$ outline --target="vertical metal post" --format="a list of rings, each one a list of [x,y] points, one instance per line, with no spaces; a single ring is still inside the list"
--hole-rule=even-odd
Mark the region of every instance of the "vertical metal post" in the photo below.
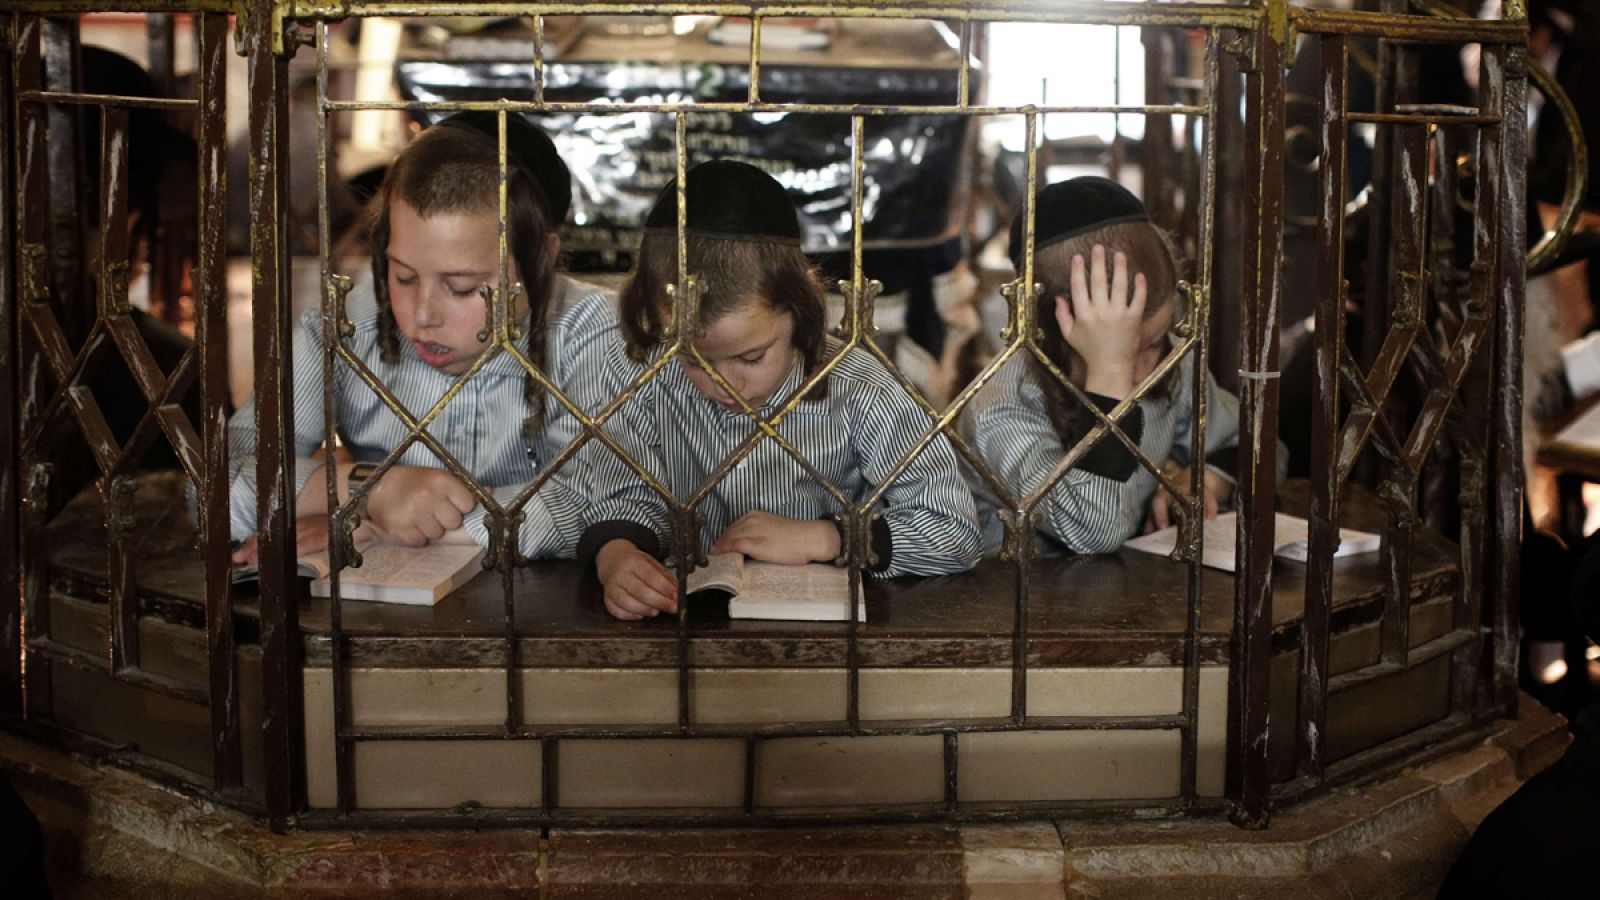
[[[83,280],[86,259],[82,230],[83,224],[92,221],[80,143],[82,106],[53,104],[43,108],[48,124],[47,139],[51,275],[55,311],[72,348],[80,344],[93,321],[93,311],[87,306]],[[41,19],[43,77],[42,88],[53,91],[70,91],[78,89],[77,67],[79,39],[77,19]]]
[[[0,199],[0,258],[7,262],[0,266],[0,557],[7,561],[0,568],[0,722],[17,717],[23,712],[22,681],[20,532],[21,500],[19,492],[20,452],[20,412],[16,399],[21,386],[17,354],[20,299],[16,262],[15,206]],[[0,198],[13,197],[15,152],[20,136],[14,126],[15,85],[12,68],[17,15],[4,17],[0,47]]]
[[[48,303],[51,290],[48,259],[48,217],[39,213],[48,200],[46,118],[41,104],[17,102],[13,108],[16,131],[16,204],[14,214],[17,228],[15,261],[17,313],[23,314],[31,303]],[[48,636],[50,629],[46,577],[42,548],[36,528],[42,526],[48,499],[49,468],[28,448],[19,446],[17,476],[21,510],[18,535],[22,614],[20,634],[25,713],[31,717],[42,711],[36,704],[48,707],[51,690],[50,664],[44,660],[29,660],[25,653],[29,639]],[[17,94],[42,88],[42,19],[37,15],[16,16],[12,85]],[[44,364],[40,351],[19,340],[17,364],[20,391],[17,397],[19,437],[25,440],[28,430],[35,427],[43,400]]]
[[[1500,215],[1497,224],[1493,360],[1494,377],[1492,443],[1489,449],[1489,494],[1491,498],[1490,589],[1493,662],[1491,673],[1491,707],[1508,718],[1516,714],[1518,691],[1518,655],[1520,639],[1520,555],[1523,491],[1521,388],[1524,295],[1526,274],[1525,219],[1518,211],[1525,209],[1526,47],[1515,45],[1483,48],[1480,90],[1497,107],[1502,123],[1487,131],[1479,168],[1481,180],[1498,182]]]
[[[252,229],[254,376],[258,434],[257,465],[261,627],[264,747],[267,813],[273,829],[282,831],[304,802],[303,703],[298,620],[294,515],[292,365],[287,228],[289,204],[287,63],[294,46],[271,32],[277,27],[272,0],[253,0],[241,21],[248,58],[250,110],[250,206]],[[281,53],[275,51],[274,39],[285,44]]]
[[[199,242],[195,266],[196,331],[201,371],[201,438],[205,460],[199,507],[199,530],[205,557],[206,643],[215,788],[225,790],[242,784],[242,749],[238,704],[238,683],[233,630],[229,545],[229,491],[226,422],[229,394],[226,267],[226,57],[228,42],[228,16],[209,12],[197,22],[198,53],[197,116]]]
[[[1177,220],[1173,187],[1175,183],[1172,120],[1171,114],[1146,114],[1145,131],[1140,147],[1140,159],[1143,197],[1152,219],[1160,226],[1170,229],[1176,226]],[[1145,103],[1153,105],[1173,104],[1171,56],[1176,46],[1168,29],[1142,27],[1141,40],[1145,49]]]
[[[148,71],[161,96],[175,96],[175,16],[171,13],[153,13],[146,15],[146,25],[148,60]]]
[[[1388,315],[1384,323],[1392,335],[1406,334],[1409,342],[1431,339],[1421,328],[1424,314],[1426,221],[1429,142],[1426,125],[1398,125],[1390,145],[1394,152],[1390,198],[1391,238]],[[1385,605],[1380,628],[1380,654],[1383,662],[1404,665],[1409,649],[1411,562],[1416,522],[1417,478],[1410,461],[1400,458],[1405,447],[1395,447],[1386,454],[1396,457],[1385,462],[1380,494],[1389,513],[1390,525],[1380,552],[1380,563],[1388,577]],[[1394,397],[1397,380],[1390,381],[1389,399],[1381,399],[1374,415],[1382,417],[1384,408],[1396,406]],[[1402,362],[1396,357],[1393,370],[1398,372]],[[1372,440],[1383,440],[1382,434],[1375,434]]]
[[[1338,457],[1340,362],[1345,329],[1344,217],[1347,133],[1348,49],[1345,35],[1321,36],[1321,157],[1320,191],[1322,228],[1319,233],[1315,311],[1315,401],[1310,454],[1310,549],[1302,633],[1298,722],[1298,767],[1301,774],[1320,778],[1324,764],[1323,748],[1327,730],[1327,707],[1329,634],[1333,596],[1333,556],[1338,544],[1338,501],[1341,485]]]
[[[1283,160],[1285,97],[1285,46],[1289,32],[1286,0],[1265,0],[1265,20],[1251,37],[1256,57],[1246,80],[1245,198],[1243,327],[1240,336],[1244,342],[1240,390],[1242,460],[1239,475],[1239,556],[1229,674],[1229,750],[1226,784],[1234,822],[1244,827],[1265,827],[1268,817],[1267,739],[1271,653],[1273,532],[1275,507],[1278,406],[1278,365],[1283,204]]]
[[[1197,340],[1195,347],[1195,373],[1210,373],[1212,340],[1210,332],[1211,296],[1207,289],[1213,273],[1216,202],[1217,143],[1214,125],[1217,117],[1217,82],[1220,60],[1220,39],[1216,30],[1207,30],[1204,76],[1205,140],[1199,172],[1198,196],[1187,205],[1196,213],[1198,262],[1191,297],[1193,304],[1189,326]],[[1183,645],[1184,668],[1182,702],[1184,722],[1180,735],[1180,789],[1185,805],[1194,805],[1197,796],[1200,657],[1200,639],[1205,577],[1198,553],[1194,553],[1189,568],[1186,597],[1188,610]],[[1206,447],[1208,382],[1203,376],[1193,379],[1193,435],[1191,482],[1198,496],[1203,491]],[[1203,503],[1191,501],[1188,514],[1194,519],[1203,520]]]
[[[105,106],[91,109],[90,114],[100,115],[99,248],[97,267],[97,316],[102,324],[127,314],[127,263],[129,259],[128,114],[127,108]],[[102,480],[108,540],[109,610],[110,626],[108,630],[110,667],[114,673],[135,669],[139,666],[138,593],[132,548],[136,529],[134,482],[118,470],[106,471]]]

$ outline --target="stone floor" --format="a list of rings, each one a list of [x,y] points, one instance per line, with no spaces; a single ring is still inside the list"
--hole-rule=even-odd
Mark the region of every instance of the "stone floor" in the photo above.
[[[1557,758],[1567,742],[1563,719],[1525,698],[1523,715],[1480,744],[1358,789],[1341,791],[1279,811],[1265,831],[1246,832],[1220,821],[1032,822],[1014,825],[742,829],[501,831],[477,833],[302,833],[275,836],[250,820],[131,776],[0,733],[0,765],[45,824],[51,887],[64,898],[269,897],[363,897],[378,893],[420,897],[671,898],[718,900],[737,898],[973,898],[977,900],[1044,900],[1048,898],[1293,898],[1430,897],[1474,825],[1522,781]]]

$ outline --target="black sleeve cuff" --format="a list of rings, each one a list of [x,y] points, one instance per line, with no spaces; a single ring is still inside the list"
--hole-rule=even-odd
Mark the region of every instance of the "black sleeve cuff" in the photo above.
[[[1108,433],[1101,438],[1084,456],[1077,465],[1078,470],[1120,482],[1129,480],[1138,468],[1138,463],[1134,456],[1122,442]],[[1119,421],[1119,426],[1134,444],[1138,444],[1142,441],[1143,423],[1143,409],[1136,405]],[[1121,401],[1111,397],[1090,393],[1087,397],[1104,413],[1109,414]]]
[[[611,540],[622,539],[632,542],[637,548],[650,555],[659,558],[660,554],[659,539],[653,530],[639,523],[627,520],[611,520],[593,524],[584,530],[577,547],[576,558],[585,568],[593,568],[597,553]]]
[[[1238,471],[1239,448],[1234,446],[1216,450],[1207,454],[1206,465],[1215,467],[1227,473],[1231,476]]]
[[[875,573],[887,570],[892,563],[892,535],[887,522],[880,517],[871,521],[870,549],[877,561],[866,568],[866,571]],[[835,527],[839,535],[842,555],[847,555],[849,549],[846,543],[845,527],[843,521],[838,517],[830,515],[826,517]]]

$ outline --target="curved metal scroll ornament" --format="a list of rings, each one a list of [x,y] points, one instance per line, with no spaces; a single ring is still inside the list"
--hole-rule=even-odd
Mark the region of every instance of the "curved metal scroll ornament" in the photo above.
[[[1533,275],[1558,256],[1575,230],[1582,198],[1586,187],[1588,168],[1588,154],[1581,123],[1575,108],[1552,74],[1531,60],[1527,70],[1533,83],[1559,111],[1569,139],[1569,153],[1566,184],[1554,229],[1546,232],[1528,253],[1526,263],[1528,272]],[[1442,18],[1470,18],[1466,14],[1431,0],[1413,0],[1413,5],[1427,14]],[[1526,3],[1511,0],[1507,5],[1506,19],[1526,19]]]

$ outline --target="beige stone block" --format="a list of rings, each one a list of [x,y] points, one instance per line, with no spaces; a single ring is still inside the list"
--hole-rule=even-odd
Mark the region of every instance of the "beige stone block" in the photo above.
[[[1228,670],[1227,666],[1206,666],[1201,668],[1199,678],[1196,749],[1196,791],[1199,796],[1218,797],[1223,796],[1226,753]]]
[[[356,804],[363,808],[447,809],[470,802],[486,807],[536,807],[540,801],[541,769],[541,746],[532,740],[495,740],[491,741],[359,741],[354,747]]]
[[[939,735],[888,735],[820,738],[788,738],[763,741],[757,748],[756,803],[764,807],[804,807],[849,805],[884,805],[934,803],[943,801],[943,741]]]
[[[744,741],[729,739],[682,739],[644,738],[603,740],[569,739],[559,742],[558,801],[562,808],[618,808],[737,807],[743,804],[744,768]]]
[[[1166,798],[1179,793],[1179,732],[1175,730],[1108,730],[968,733],[959,737],[959,801],[972,802]]]
[[[424,728],[463,726],[502,726],[506,719],[506,678],[502,669],[420,669],[363,668],[350,670],[351,709],[352,725],[359,727],[378,726]]]
[[[337,807],[336,760],[331,670],[326,668],[308,668],[303,670],[302,683],[304,706],[304,736],[306,752],[306,775],[308,803],[311,808],[324,809]]]
[[[859,682],[860,715],[863,720],[931,720],[1005,717],[1010,714],[1011,670],[992,668],[870,668],[861,670]]]
[[[758,725],[812,722],[843,721],[846,717],[847,675],[845,669],[696,669],[691,672],[690,717],[695,724],[747,724]]]
[[[1182,668],[1169,666],[1153,667],[1120,666],[1029,669],[1027,686],[1027,715],[1032,716],[1133,716],[1178,714],[1182,709]]]
[[[677,671],[669,669],[568,669],[543,668],[525,670],[521,673],[524,723],[534,725],[656,725],[677,723]]]

